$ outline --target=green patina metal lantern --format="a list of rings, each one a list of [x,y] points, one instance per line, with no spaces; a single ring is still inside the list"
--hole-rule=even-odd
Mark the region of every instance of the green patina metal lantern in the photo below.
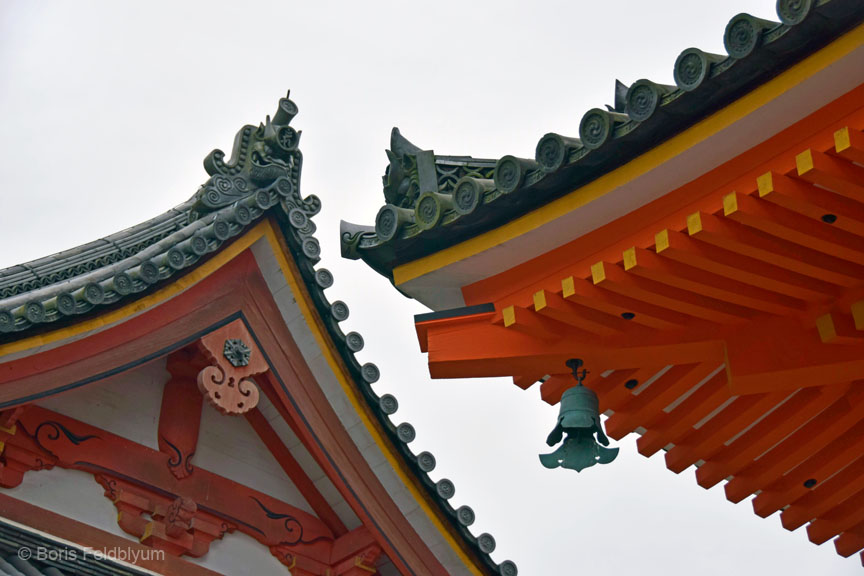
[[[587,370],[579,370],[583,362],[577,358],[567,361],[578,384],[564,392],[561,399],[559,417],[555,428],[547,438],[547,445],[552,446],[560,442],[565,432],[567,436],[562,445],[551,454],[541,454],[540,459],[543,466],[551,469],[561,467],[580,471],[597,463],[604,464],[612,462],[618,456],[619,448],[607,448],[609,441],[603,431],[599,415],[599,404],[597,394],[582,385],[582,381],[587,374]]]

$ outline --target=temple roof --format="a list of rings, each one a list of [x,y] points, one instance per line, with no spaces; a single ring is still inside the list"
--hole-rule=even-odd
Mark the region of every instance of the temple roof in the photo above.
[[[663,85],[644,78],[628,86],[616,81],[613,104],[591,109],[581,119],[577,137],[548,133],[538,141],[534,160],[507,155],[499,159],[476,159],[469,156],[440,156],[411,144],[394,127],[388,152],[390,163],[384,176],[385,205],[379,210],[374,227],[342,222],[341,238],[343,258],[360,259],[393,281],[393,269],[492,230],[593,181],[641,155],[767,82],[864,20],[864,9],[858,0],[777,1],[778,22],[763,20],[745,13],[734,16],[725,27],[724,44],[728,55],[709,54],[695,47],[682,51],[674,64],[675,86]]]
[[[428,452],[414,454],[408,446],[417,433],[409,423],[395,424],[391,419],[399,404],[391,394],[378,395],[373,388],[381,375],[375,363],[360,364],[355,356],[364,346],[363,336],[355,332],[344,333],[338,325],[348,318],[349,308],[343,301],[330,302],[324,291],[335,282],[329,270],[319,267],[320,249],[312,219],[321,209],[321,201],[314,195],[303,197],[300,192],[302,155],[298,148],[300,133],[289,125],[298,108],[288,97],[280,99],[277,113],[257,127],[246,125],[238,132],[229,161],[221,150],[212,151],[203,162],[210,177],[192,198],[157,217],[120,232],[70,250],[0,270],[0,344],[16,341],[89,319],[146,296],[177,281],[224,248],[267,216],[275,218],[313,303],[356,388],[380,426],[425,493],[425,497],[435,505],[479,563],[484,573],[515,576],[518,570],[512,561],[496,562],[490,557],[496,546],[494,538],[486,533],[475,535],[469,529],[476,515],[468,505],[454,509],[448,501],[456,489],[450,479],[432,480],[429,474],[436,466],[435,456]]]

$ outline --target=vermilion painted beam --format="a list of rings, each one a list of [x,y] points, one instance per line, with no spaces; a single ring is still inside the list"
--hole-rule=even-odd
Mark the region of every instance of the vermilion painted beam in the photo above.
[[[864,267],[841,260],[804,247],[796,246],[764,234],[760,234],[730,220],[702,212],[697,212],[687,217],[688,234],[692,238],[734,253],[784,268],[790,271],[845,287],[854,286],[864,281]]]
[[[655,362],[632,372],[622,383],[621,378],[614,378],[615,373],[609,378],[597,380],[597,390],[600,412],[604,413],[608,411],[617,412],[625,408],[635,398],[634,393],[647,384],[661,372],[665,367]],[[628,387],[628,382],[634,387]]]
[[[811,148],[802,152],[796,156],[796,163],[798,176],[803,179],[842,195],[854,200],[860,201],[864,195],[864,169],[841,159],[832,157]]]
[[[461,326],[459,331],[436,328],[428,331],[430,373],[437,378],[492,376],[510,376],[514,374],[537,373],[558,374],[570,373],[564,362],[573,357],[583,358],[587,365],[615,369],[640,367],[646,365],[690,363],[704,361],[722,362],[723,349],[722,342],[714,341],[610,348],[598,345],[597,339],[573,338],[565,335],[559,340],[542,339],[484,322]]]
[[[56,457],[58,466],[99,473],[113,474],[172,495],[182,495],[210,508],[233,524],[233,519],[241,520],[237,528],[271,547],[293,537],[285,531],[293,529],[277,517],[272,516],[264,509],[289,515],[302,526],[303,541],[333,540],[333,534],[320,519],[289,504],[202,469],[181,480],[171,474],[165,464],[165,455],[141,445],[65,416],[37,406],[29,406],[21,416],[20,425],[41,449]]]
[[[845,384],[817,389],[805,389],[798,392],[742,435],[726,446],[696,470],[697,483],[704,488],[710,488],[725,478],[734,475],[751,462],[832,404],[845,394],[849,386]]]
[[[864,490],[864,456],[863,456],[821,484],[817,484],[813,490],[793,503],[780,514],[784,527],[790,530],[794,530],[811,520],[825,515],[835,507],[842,506],[844,502],[858,492]],[[852,550],[851,554],[858,550]]]
[[[192,458],[196,450],[200,426],[203,402],[203,398],[196,381],[197,374],[204,365],[203,360],[191,350],[181,350],[169,356],[167,363],[167,367],[171,377],[166,383],[163,391],[158,428],[158,442],[159,450],[168,456],[168,467],[179,480],[193,474]]]
[[[624,320],[619,316],[612,316],[568,301],[558,294],[544,290],[540,290],[533,295],[534,309],[537,313],[587,332],[605,336],[617,334],[634,328],[634,324]]]
[[[824,515],[811,521],[807,528],[808,537],[813,543],[820,544],[864,521],[864,490],[861,490],[845,501],[843,506],[837,507]]]
[[[860,422],[864,405],[864,391],[853,387],[853,391],[845,398],[838,401],[801,427],[778,445],[739,472],[724,488],[727,498],[733,502],[739,502],[751,494],[771,484],[800,464],[832,443],[842,440],[845,432]],[[817,481],[825,480],[823,475],[812,476]]]
[[[839,130],[834,133],[835,153],[839,156],[849,161],[854,162],[860,165],[864,165],[864,135],[861,131],[847,126]]]
[[[778,318],[770,321],[765,320],[757,327],[740,331],[726,340],[726,351],[730,390],[737,395],[752,394],[784,390],[793,391],[799,388],[848,382],[859,378],[864,372],[864,345],[833,346],[823,344],[816,330],[803,325],[798,320]]]
[[[245,414],[246,419],[273,455],[283,470],[300,492],[321,520],[328,526],[335,536],[340,537],[348,532],[347,528],[328,503],[303,469],[259,410],[255,408]]]
[[[864,521],[845,531],[839,536],[834,541],[835,548],[838,554],[844,557],[848,557],[864,548]]]
[[[648,428],[661,419],[665,408],[713,374],[717,367],[711,364],[703,364],[675,366],[650,385],[646,390],[642,390],[617,412],[606,421],[606,428],[607,434],[614,439],[619,439],[640,426]]]
[[[864,238],[839,229],[826,222],[805,217],[788,210],[743,194],[733,192],[723,197],[724,216],[745,226],[785,241],[843,260],[860,265],[864,264]]]
[[[858,345],[864,344],[864,330],[857,329],[853,319],[850,315],[835,313],[830,313],[821,316],[816,319],[816,326],[821,341],[826,344],[840,344],[845,345],[849,344]]]
[[[664,258],[652,251],[636,247],[632,247],[623,253],[624,270],[631,274],[720,301],[772,314],[783,315],[801,313],[804,303],[800,300],[708,272]]]
[[[726,382],[725,374],[720,372],[703,385],[674,409],[663,417],[637,440],[637,446],[640,453],[646,456],[652,455],[669,444],[678,442],[679,438],[686,435],[694,426],[729,400],[730,396]]]
[[[820,222],[824,222],[823,217],[833,215],[836,219],[831,226],[840,230],[844,230],[858,236],[864,236],[864,205],[814,186],[810,183],[774,172],[768,172],[757,178],[758,194],[761,199]]]
[[[128,538],[121,537],[67,517],[36,506],[0,492],[0,516],[42,532],[108,555],[113,551],[124,550],[129,552],[130,562],[140,567],[165,576],[223,576],[218,573],[186,560],[167,554],[155,554],[153,549]]]
[[[591,266],[593,282],[596,286],[646,303],[700,319],[721,324],[740,324],[751,318],[754,314],[751,310],[719,301],[652,281],[629,275],[617,265],[600,261]]]
[[[589,308],[611,315],[621,317],[625,315],[634,314],[630,322],[650,328],[661,330],[675,330],[692,322],[692,318],[682,315],[636,300],[606,291],[594,286],[592,282],[571,276],[562,280],[562,297],[568,300]]]
[[[745,396],[736,398],[729,406],[698,429],[692,431],[665,454],[666,466],[674,472],[679,473],[699,460],[706,460],[713,456],[727,441],[784,400],[789,395],[784,392],[778,393]]]
[[[860,421],[850,428],[848,421],[831,423],[821,436],[828,443],[820,447],[811,444],[814,452],[781,477],[769,482],[752,501],[755,513],[762,517],[766,517],[807,495],[810,490],[804,483],[809,480],[821,481],[830,477],[837,471],[842,469],[861,456],[864,451],[864,421]],[[859,418],[862,411],[859,407]]]
[[[696,240],[677,231],[666,229],[658,233],[655,237],[656,252],[663,257],[753,286],[809,302],[815,302],[827,300],[833,296],[839,296],[842,292],[836,285],[782,268],[771,263],[749,257]]]

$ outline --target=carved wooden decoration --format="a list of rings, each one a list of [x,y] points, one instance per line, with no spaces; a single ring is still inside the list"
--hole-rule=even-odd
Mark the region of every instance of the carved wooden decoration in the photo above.
[[[159,450],[168,455],[167,466],[177,479],[181,479],[191,475],[194,469],[191,460],[195,453],[199,433],[203,400],[196,381],[197,375],[207,362],[194,348],[181,350],[169,356],[167,366],[171,376],[164,388],[158,426],[158,442]]]
[[[197,378],[199,390],[213,407],[227,415],[242,415],[258,405],[259,391],[251,377],[266,372],[269,368],[242,321],[238,319],[223,327],[201,338],[199,345],[201,350],[211,364],[200,371]]]

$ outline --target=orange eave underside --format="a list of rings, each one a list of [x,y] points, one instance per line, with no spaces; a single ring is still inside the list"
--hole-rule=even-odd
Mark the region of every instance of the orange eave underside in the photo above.
[[[462,289],[467,305],[494,302],[496,312],[416,324],[433,377],[509,376],[523,389],[542,379],[541,397],[553,405],[573,382],[564,363],[567,358],[581,357],[592,372],[585,384],[597,391],[609,435],[616,439],[637,430],[639,451],[647,457],[665,448],[667,466],[677,473],[698,462],[697,481],[707,488],[727,479],[726,496],[735,503],[757,492],[753,509],[763,517],[780,510],[783,525],[790,530],[806,524],[809,538],[817,544],[833,538],[837,552],[846,557],[864,548],[864,307],[864,86],[860,86],[761,144],[691,182],[609,224],[532,260]]]

